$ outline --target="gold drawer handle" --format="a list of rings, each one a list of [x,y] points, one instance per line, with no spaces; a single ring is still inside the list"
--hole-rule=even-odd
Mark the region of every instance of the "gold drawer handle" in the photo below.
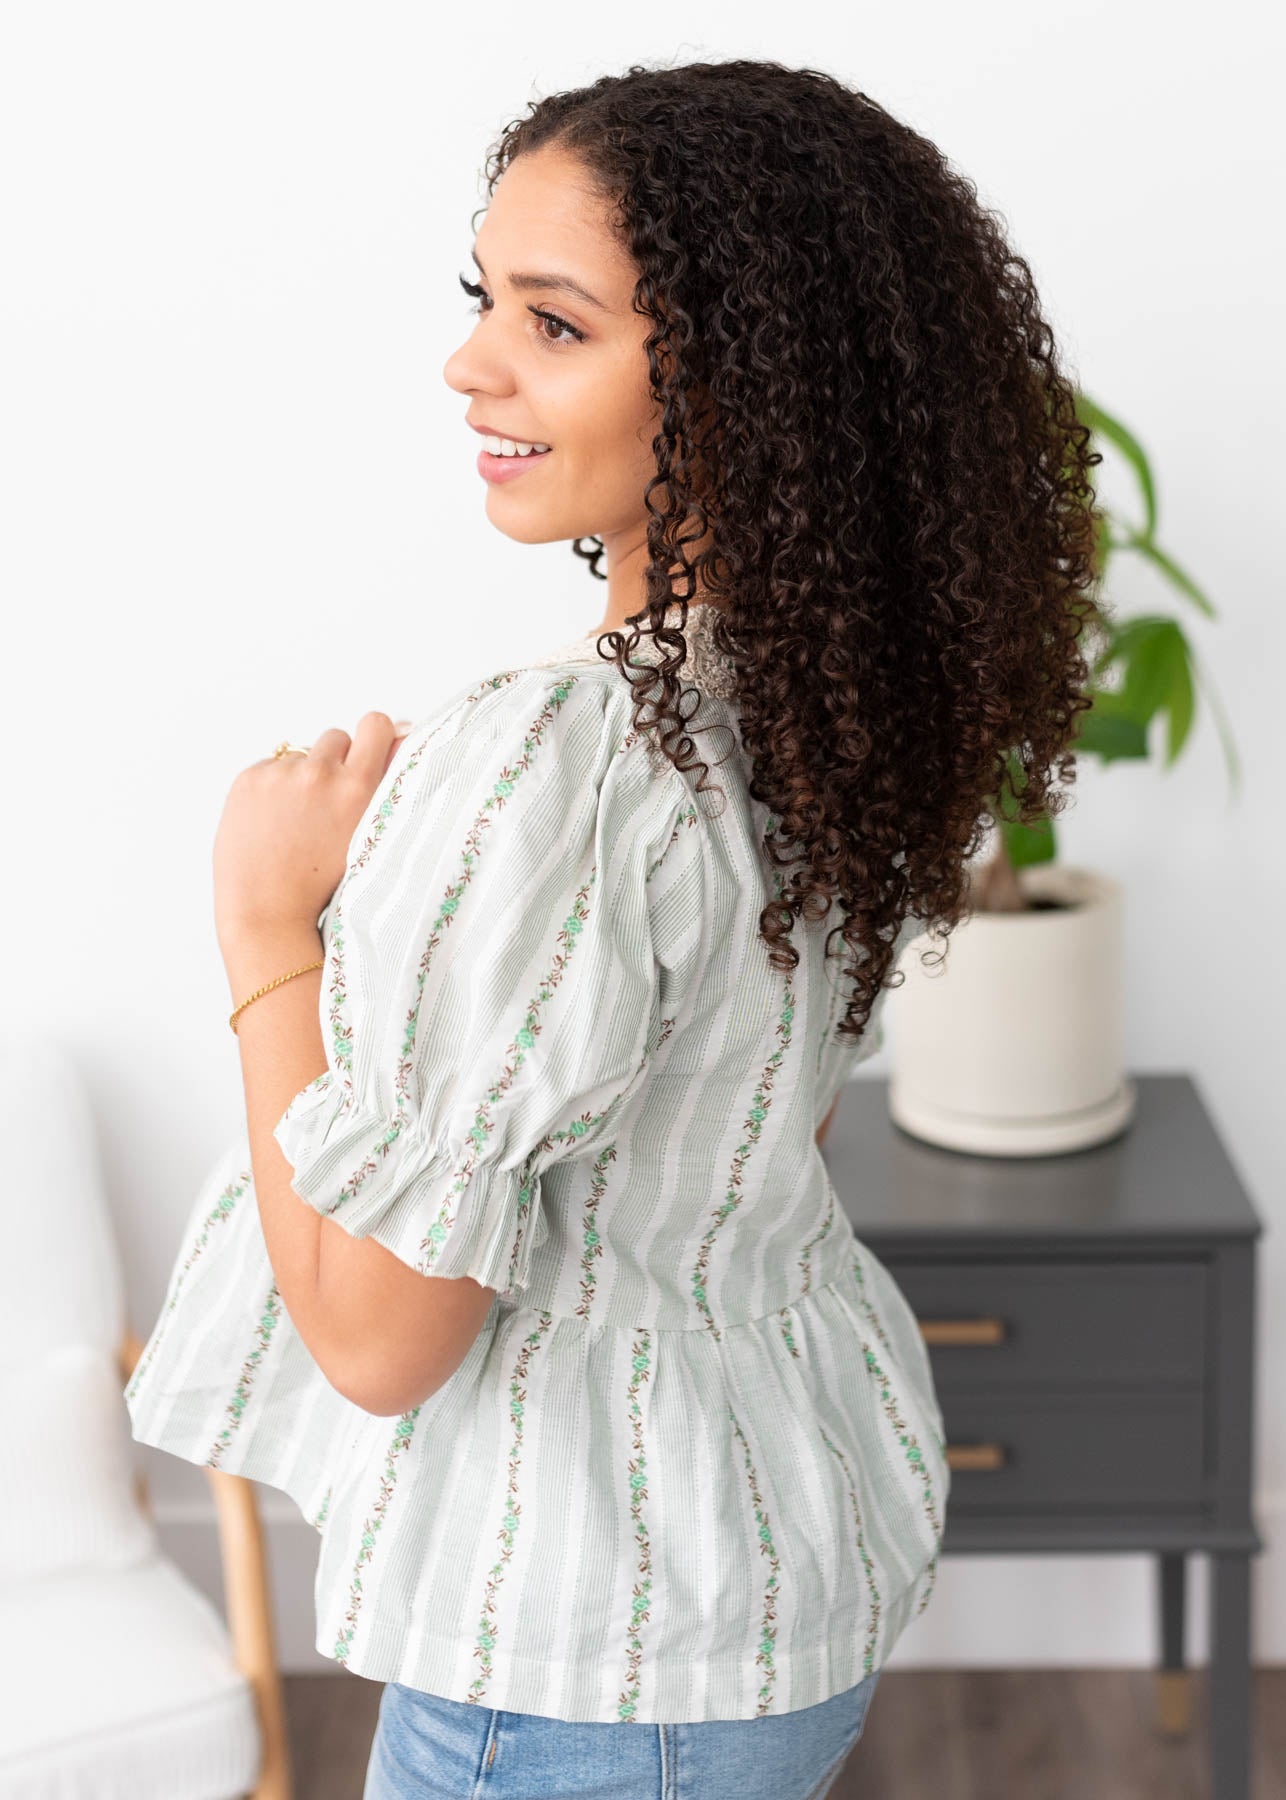
[[[993,1471],[1003,1468],[1006,1460],[1004,1446],[994,1441],[974,1444],[948,1444],[946,1451],[947,1466],[952,1470]]]
[[[918,1321],[926,1343],[932,1346],[964,1346],[997,1344],[1005,1340],[1005,1321],[992,1315],[972,1318],[925,1319]]]

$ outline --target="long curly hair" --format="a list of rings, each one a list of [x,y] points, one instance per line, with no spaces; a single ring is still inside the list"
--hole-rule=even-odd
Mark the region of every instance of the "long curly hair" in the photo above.
[[[980,846],[994,799],[1013,797],[1006,816],[1028,823],[1065,805],[1053,782],[1074,780],[1075,717],[1090,706],[1081,630],[1093,612],[1098,517],[1088,473],[1096,462],[1025,262],[1008,247],[1000,223],[930,141],[827,73],[764,60],[631,68],[530,103],[528,116],[507,123],[486,159],[487,198],[514,157],[551,143],[576,155],[638,269],[633,307],[652,322],[644,347],[659,423],[648,486],[646,607],[599,641],[635,688],[635,719],[680,770],[699,766],[683,708],[686,604],[699,590],[718,608],[713,641],[735,664],[736,708],[754,796],[771,809],[764,847],[781,885],[758,921],[773,967],[794,969],[793,919],[841,914],[834,929],[850,953],[851,996],[836,1032],[851,1041],[862,1035],[908,914],[940,941],[970,909],[968,860]],[[601,539],[571,546],[600,578]],[[656,639],[650,662],[630,661],[643,634]]]

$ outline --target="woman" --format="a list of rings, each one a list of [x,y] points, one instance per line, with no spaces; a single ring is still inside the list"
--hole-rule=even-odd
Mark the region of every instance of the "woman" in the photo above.
[[[245,1071],[248,1129],[198,1195],[162,1313],[126,1393],[137,1438],[284,1488],[320,1530],[317,1648],[384,1687],[365,1800],[407,1795],[799,1798],[824,1794],[860,1734],[882,1665],[933,1589],[950,1482],[940,1411],[916,1318],[886,1268],[854,1235],[817,1149],[842,1081],[879,1043],[879,1011],[902,946],[959,920],[990,797],[1006,788],[1025,817],[1056,804],[1087,671],[1078,647],[1093,571],[1092,458],[1025,266],[940,152],[867,99],[817,71],[735,61],[628,72],[536,103],[491,154],[487,213],[475,243],[477,323],[444,372],[469,405],[492,524],[525,544],[568,539],[606,586],[605,618],[581,639],[468,684],[402,737],[383,713],[252,766],[233,786],[216,845],[216,907]]]

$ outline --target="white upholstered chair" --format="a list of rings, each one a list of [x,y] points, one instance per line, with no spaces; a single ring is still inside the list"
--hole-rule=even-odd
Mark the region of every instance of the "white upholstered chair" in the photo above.
[[[76,1067],[58,1045],[29,1039],[0,1051],[0,1139],[5,1147],[4,1254],[0,1259],[0,1800],[291,1800],[291,1776],[281,1683],[274,1648],[262,1533],[253,1484],[226,1471],[206,1470],[216,1503],[228,1621],[160,1549],[122,1393],[143,1345],[125,1322],[122,1274],[88,1095]]]

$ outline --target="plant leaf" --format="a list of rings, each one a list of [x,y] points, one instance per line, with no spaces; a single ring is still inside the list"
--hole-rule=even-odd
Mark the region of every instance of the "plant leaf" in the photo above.
[[[1052,822],[1046,815],[1029,826],[1006,820],[999,821],[998,827],[1009,861],[1015,868],[1053,861],[1057,853]]]
[[[1235,793],[1239,787],[1241,774],[1239,759],[1236,754],[1231,731],[1222,703],[1217,697],[1217,691],[1208,676],[1201,676],[1200,665],[1194,665],[1194,672],[1198,674],[1205,689],[1205,697],[1214,717],[1228,765],[1230,781]]]
[[[1172,766],[1177,759],[1190,732],[1194,711],[1194,691],[1191,667],[1188,656],[1184,654],[1175,664],[1166,704],[1168,724],[1168,742],[1166,766]]]
[[[1165,578],[1177,589],[1184,594],[1208,617],[1213,618],[1217,616],[1215,608],[1206,596],[1179,566],[1153,542],[1138,538],[1129,545],[1156,566]]]
[[[1120,695],[1104,691],[1094,695],[1094,704],[1090,711],[1080,716],[1079,729],[1073,744],[1076,753],[1097,755],[1104,763],[1125,759],[1146,759],[1148,752],[1146,724],[1122,707]]]
[[[1076,409],[1079,418],[1090,430],[1114,445],[1126,458],[1135,473],[1144,506],[1143,536],[1150,540],[1155,531],[1157,520],[1157,505],[1155,487],[1148,459],[1140,443],[1120,421],[1107,413],[1083,393],[1076,395]]]
[[[1189,652],[1180,627],[1171,619],[1146,616],[1128,620],[1129,631],[1121,634],[1126,644],[1125,656],[1126,670],[1120,696],[1126,710],[1145,724],[1170,701],[1176,683],[1176,671],[1186,668]]]

